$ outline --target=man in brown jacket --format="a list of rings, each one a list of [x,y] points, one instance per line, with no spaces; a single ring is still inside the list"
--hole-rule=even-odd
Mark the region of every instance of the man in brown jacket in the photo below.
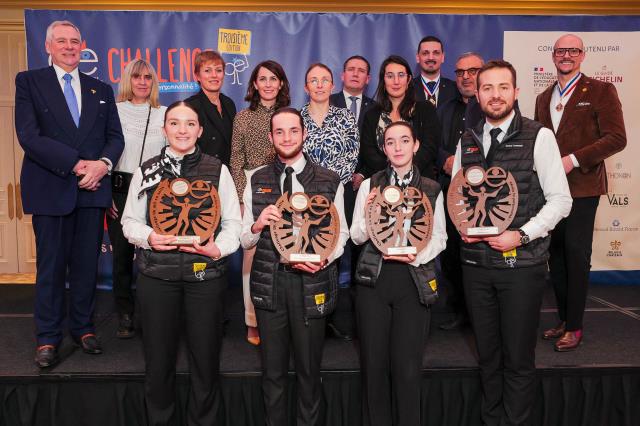
[[[538,96],[536,100],[535,119],[555,132],[573,200],[573,204],[570,215],[559,223],[552,233],[549,264],[551,277],[557,300],[560,322],[557,326],[542,333],[545,339],[558,339],[554,344],[555,351],[570,351],[576,349],[582,340],[582,324],[589,278],[594,223],[600,195],[607,193],[607,178],[604,160],[626,147],[626,136],[621,105],[614,85],[587,77],[579,71],[585,56],[583,41],[572,33],[561,36],[555,43],[552,58],[557,70],[558,81]]]

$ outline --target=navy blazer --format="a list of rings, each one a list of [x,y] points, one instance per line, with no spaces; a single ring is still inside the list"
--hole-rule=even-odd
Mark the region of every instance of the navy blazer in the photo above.
[[[96,191],[81,190],[78,186],[78,177],[71,172],[80,159],[97,160],[105,156],[116,166],[124,147],[124,139],[112,89],[109,85],[79,72],[82,97],[81,117],[78,128],[74,123],[53,66],[18,73],[15,80],[15,121],[18,140],[25,153],[21,174],[21,192],[24,212],[30,214],[60,216],[69,214],[77,207],[110,207],[112,202],[110,175],[105,175]]]
[[[453,99],[455,99],[460,95],[456,85],[455,81],[449,79],[441,76],[440,79],[437,106],[438,110],[447,103]],[[426,101],[425,93],[422,84],[421,77],[419,74],[418,77],[414,78],[414,85],[416,96],[416,101]]]
[[[362,94],[362,103],[357,123],[359,131],[361,132],[365,114],[370,108],[374,106],[375,102],[370,98]],[[346,104],[346,100],[343,91],[332,94],[330,97],[330,104],[340,108],[347,108]]]

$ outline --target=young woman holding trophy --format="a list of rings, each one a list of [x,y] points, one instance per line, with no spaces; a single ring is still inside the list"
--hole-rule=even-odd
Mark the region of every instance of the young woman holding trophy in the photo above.
[[[413,128],[406,122],[393,122],[384,130],[383,150],[388,160],[388,166],[362,182],[357,196],[351,229],[351,237],[356,244],[364,244],[357,266],[356,281],[358,285],[356,310],[361,344],[360,348],[363,383],[363,425],[416,425],[425,423],[420,419],[420,389],[424,335],[429,322],[429,306],[437,298],[434,259],[445,247],[447,238],[442,194],[436,181],[421,176],[414,162],[414,156],[419,147]]]
[[[167,108],[163,129],[169,145],[156,156],[143,163],[133,176],[122,220],[124,234],[131,243],[141,248],[137,258],[139,273],[137,282],[146,369],[145,386],[146,405],[149,424],[176,424],[175,377],[177,355],[183,316],[185,327],[191,374],[188,407],[183,424],[218,424],[222,398],[219,383],[219,356],[222,333],[222,297],[227,285],[225,257],[238,249],[241,225],[239,201],[232,178],[226,166],[219,160],[203,153],[195,143],[202,132],[197,111],[186,102],[176,102]]]

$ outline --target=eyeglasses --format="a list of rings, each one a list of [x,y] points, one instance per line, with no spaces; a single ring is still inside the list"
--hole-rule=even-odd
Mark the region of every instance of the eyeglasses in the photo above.
[[[388,80],[392,80],[396,77],[399,79],[403,79],[407,77],[409,75],[408,74],[404,72],[400,72],[396,73],[395,74],[391,72],[388,72],[384,74],[384,78]]]
[[[564,57],[568,51],[570,57],[576,57],[580,55],[583,51],[582,49],[576,48],[557,48],[553,50],[556,57]]]
[[[457,69],[454,71],[456,76],[459,77],[463,77],[465,73],[465,72],[469,74],[469,76],[474,76],[479,72],[480,68],[474,67],[466,69]]]
[[[320,80],[316,78],[313,78],[309,80],[308,79],[307,84],[312,85],[317,87],[321,85],[320,84],[321,82],[323,86],[329,84],[333,81],[327,78],[323,78]]]

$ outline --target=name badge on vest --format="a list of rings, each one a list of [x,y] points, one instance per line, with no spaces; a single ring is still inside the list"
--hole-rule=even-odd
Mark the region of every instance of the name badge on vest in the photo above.
[[[271,225],[270,230],[272,240],[280,255],[288,262],[309,262],[320,263],[327,259],[335,248],[339,238],[339,218],[337,210],[332,202],[322,195],[309,196],[300,192],[296,192],[289,197],[287,192],[279,198],[275,205],[282,216],[280,220]]]
[[[457,230],[464,236],[473,237],[493,236],[501,234],[512,222],[516,214],[518,202],[518,192],[516,183],[511,173],[499,167],[492,167],[485,171],[481,166],[473,166],[466,169],[460,169],[453,178],[447,194],[447,205],[450,217]]]
[[[403,191],[399,186],[388,186],[381,192],[379,188],[376,196],[365,211],[365,223],[372,242],[384,255],[399,255],[416,254],[426,247],[431,238],[433,227],[433,212],[431,204],[425,194],[415,187],[406,187]]]
[[[206,241],[212,236],[220,221],[220,202],[219,195],[214,185],[204,180],[196,180],[192,181],[182,178],[172,180],[164,179],[158,184],[151,198],[149,209],[149,214],[151,225],[155,232],[161,235],[172,235],[177,237],[171,244],[176,245],[190,245],[194,242],[202,243]]]

